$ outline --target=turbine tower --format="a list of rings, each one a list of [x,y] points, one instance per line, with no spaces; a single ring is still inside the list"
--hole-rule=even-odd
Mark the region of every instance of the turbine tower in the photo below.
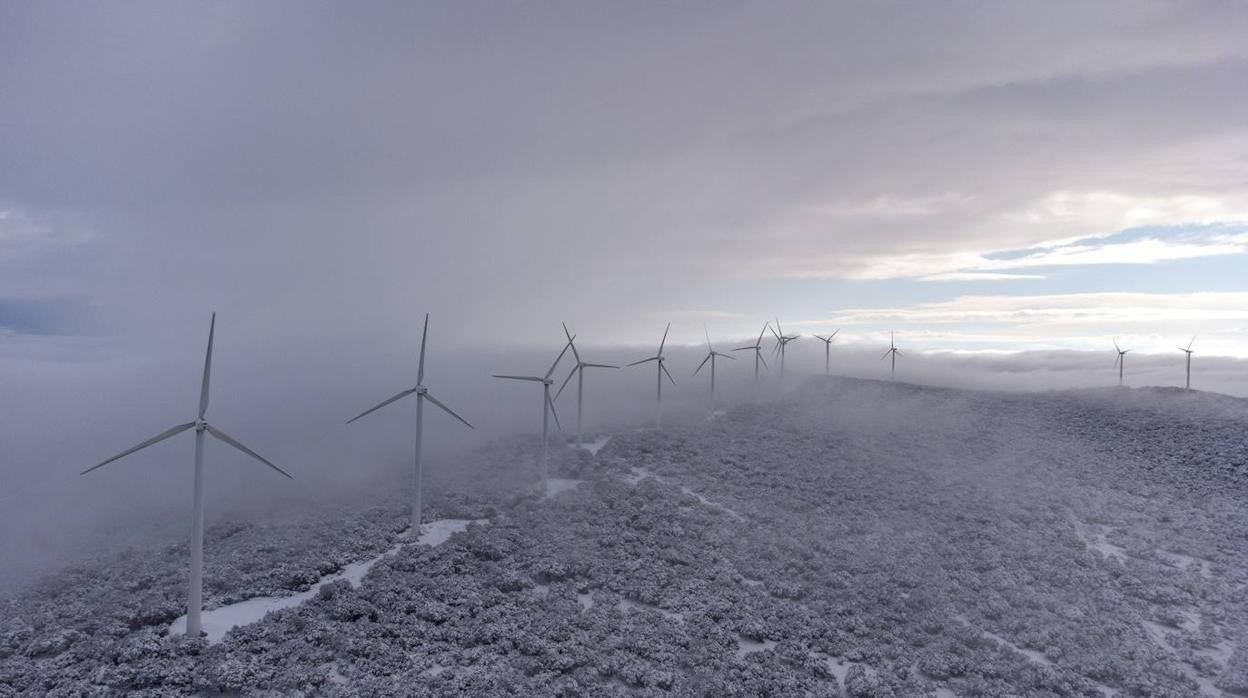
[[[814,336],[825,343],[825,375],[830,375],[830,345],[834,338],[839,332],[839,328],[828,336],[814,335]]]
[[[410,531],[412,535],[419,535],[422,515],[423,493],[422,447],[424,402],[427,400],[470,428],[474,428],[471,424],[429,393],[423,382],[429,316],[426,312],[419,356],[417,386],[401,392],[369,409],[349,420],[348,425],[379,409],[414,393],[417,399],[416,412],[415,449],[414,465],[411,478]]]
[[[899,349],[895,346],[894,333],[890,331],[890,347],[880,359],[888,358],[891,354],[890,380],[895,380],[895,374],[896,358],[902,355]]]
[[[776,320],[776,328],[771,330],[776,339],[776,344],[773,353],[779,355],[780,372],[780,377],[783,378],[785,370],[785,360],[787,344],[798,339],[801,335],[794,335],[790,336],[784,335],[778,317]]]
[[[550,388],[553,383],[551,377],[571,344],[572,336],[563,348],[544,376],[493,375],[494,378],[538,382],[543,385],[543,417],[542,436],[541,477],[544,488],[547,484],[549,455],[549,420],[552,415],[555,420],[557,428],[561,428],[551,395]]]
[[[656,408],[656,428],[661,429],[662,425],[662,381],[665,374],[674,386],[675,384],[674,379],[664,365],[665,359],[663,352],[667,335],[670,330],[670,322],[669,322],[663,336],[660,346],[656,355],[628,364],[629,367],[635,366],[652,361],[657,362]]]
[[[711,365],[710,374],[710,406],[713,411],[714,407],[715,379],[716,371],[715,360],[719,357],[734,360],[736,359],[730,355],[718,352],[714,350],[709,338],[709,334],[704,325],[704,332],[706,336],[708,348],[708,353],[704,359],[695,370],[693,374],[695,377],[706,364],[709,361]]]
[[[195,431],[193,516],[190,571],[188,587],[187,618],[187,636],[198,638],[201,633],[204,513],[203,502],[204,484],[204,437],[206,433],[262,463],[290,479],[291,475],[207,422],[205,417],[209,402],[209,390],[215,327],[215,314],[213,312],[201,386],[201,392],[197,416],[194,421],[177,425],[82,472],[83,475],[119,459],[191,429]]]
[[[1119,386],[1123,386],[1123,375],[1125,364],[1125,355],[1133,349],[1121,349],[1117,343],[1115,337],[1114,344],[1117,354],[1115,364],[1119,371]]]
[[[769,328],[769,324],[765,323],[764,327],[760,332],[755,344],[734,349],[731,351],[753,350],[755,354],[754,369],[754,378],[756,386],[759,380],[759,366],[760,361],[765,369],[768,366],[762,356],[762,347],[761,340]]]
[[[572,349],[576,363],[554,397],[556,401],[575,374],[578,380],[577,395],[576,443],[577,449],[582,447],[583,385],[584,369],[589,368],[603,368],[618,369],[618,366],[583,362],[573,342],[573,337],[564,323],[563,328],[568,340],[568,346]]]
[[[1191,350],[1191,347],[1194,342],[1194,335],[1192,339],[1189,343],[1186,348],[1180,346],[1178,350],[1185,352],[1186,356],[1186,382],[1185,389],[1190,391],[1191,389],[1190,383],[1191,375],[1191,362],[1193,350]]]

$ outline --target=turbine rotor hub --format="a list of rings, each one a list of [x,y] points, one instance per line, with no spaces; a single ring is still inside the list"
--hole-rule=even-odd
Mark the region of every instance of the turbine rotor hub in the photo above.
[[[416,390],[416,394],[420,396],[426,396],[429,390],[424,386],[417,386]]]
[[[205,419],[201,418],[197,418],[194,422],[194,429],[198,432],[204,432],[207,428],[208,424]]]

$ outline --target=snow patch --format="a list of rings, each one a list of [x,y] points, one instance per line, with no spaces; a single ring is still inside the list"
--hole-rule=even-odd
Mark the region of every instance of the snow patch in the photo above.
[[[683,622],[685,618],[683,614],[667,610],[652,604],[626,599],[622,599],[618,602],[617,606],[623,613],[631,610],[651,610],[656,612],[668,619]]]
[[[749,654],[757,652],[769,651],[777,645],[777,642],[772,640],[755,640],[739,634],[738,639],[739,646],[736,652],[737,658],[743,658]]]
[[[693,497],[704,505],[721,511],[739,520],[745,521],[745,517],[738,512],[720,503],[710,499],[698,492],[684,485],[676,485],[685,495]],[[631,475],[623,476],[623,479],[631,485],[635,485],[645,478],[652,478],[661,483],[674,484],[644,468],[634,467]]]
[[[553,497],[564,492],[572,490],[584,482],[584,480],[574,479],[548,478],[545,484],[546,497]]]
[[[345,579],[354,587],[358,587],[363,578],[374,565],[386,557],[392,556],[402,548],[403,543],[399,543],[374,558],[346,565],[341,571],[323,577],[308,590],[283,597],[257,597],[201,612],[201,624],[209,642],[214,643],[221,641],[230,629],[262,620],[268,613],[298,606],[317,595],[323,586]],[[488,519],[469,520],[463,519],[444,519],[422,524],[420,534],[415,543],[436,546],[448,540],[452,534],[463,531],[472,523],[487,523]],[[186,634],[187,615],[183,615],[170,624],[169,634]]]
[[[999,635],[976,627],[962,614],[954,616],[954,620],[981,633],[985,637],[992,640],[999,645],[1022,655],[1035,664],[1050,667],[1054,665],[1052,661],[1040,651],[1023,648]]]
[[[610,441],[611,436],[604,436],[592,442],[583,445],[583,448],[591,453],[591,455],[596,456],[601,449]]]

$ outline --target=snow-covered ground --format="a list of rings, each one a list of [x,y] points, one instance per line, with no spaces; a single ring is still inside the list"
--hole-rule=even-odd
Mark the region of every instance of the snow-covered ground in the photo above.
[[[1144,390],[1003,395],[847,380],[816,380],[780,401],[737,406],[714,419],[674,420],[664,432],[620,430],[604,451],[556,449],[551,471],[559,496],[532,489],[535,471],[519,471],[515,444],[493,444],[477,452],[479,490],[434,493],[439,517],[490,520],[428,545],[402,544],[402,508],[392,503],[358,516],[209,532],[206,571],[211,612],[281,601],[287,608],[255,615],[212,643],[167,632],[183,601],[185,546],[91,562],[44,579],[0,605],[0,695],[263,693],[287,695],[541,695],[1160,696],[1248,696],[1248,406],[1216,396]]]
[[[202,612],[202,629],[209,643],[220,642],[229,631],[236,627],[256,622],[264,618],[268,613],[298,606],[313,598],[324,587],[340,580],[346,581],[353,587],[358,587],[366,574],[379,561],[398,552],[405,543],[399,543],[380,555],[347,565],[339,572],[322,577],[308,590],[290,595],[255,597]],[[487,523],[487,519],[474,520],[460,519],[442,519],[421,524],[421,532],[414,543],[433,546],[443,543],[455,533],[464,531],[471,523]],[[187,615],[182,615],[170,624],[169,633],[182,634],[186,632]],[[400,538],[410,538],[405,531]]]

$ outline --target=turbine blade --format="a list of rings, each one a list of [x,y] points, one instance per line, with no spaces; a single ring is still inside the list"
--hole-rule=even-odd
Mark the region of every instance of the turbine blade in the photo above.
[[[658,360],[659,357],[655,356],[656,357],[651,357],[634,362],[627,364],[628,367],[636,366],[645,363]]]
[[[713,355],[731,360],[737,360],[733,356],[719,352],[713,352]]]
[[[762,351],[758,352],[758,357],[763,366],[769,371],[769,367],[766,362],[762,355]]]
[[[839,328],[838,328],[830,335],[829,339],[834,338],[838,333],[839,335]]]
[[[765,326],[765,329],[770,330],[777,340],[778,342],[781,338],[781,335],[773,328],[769,324]]]
[[[208,342],[204,366],[201,388],[201,393],[199,407],[199,418],[203,419],[209,404],[209,390],[215,329],[215,311],[210,322],[210,334]]]
[[[770,327],[769,323],[765,323],[764,327],[761,331],[757,341],[756,340],[756,344],[761,344],[761,341],[766,332]]]
[[[691,375],[696,376],[701,369],[710,359],[713,354],[708,353],[708,354],[704,359],[698,366],[694,373]]]
[[[540,382],[544,382],[544,379],[540,377],[507,375],[498,375],[496,374],[491,377],[505,379]]]
[[[352,423],[369,414],[402,398],[417,391],[416,387],[401,392],[354,417],[347,422],[347,424]]]
[[[886,358],[894,351],[891,347],[890,349],[883,354],[881,358],[881,360],[885,359]]]
[[[427,312],[422,333],[422,338],[419,359],[418,378],[417,385],[423,385],[423,381],[425,361],[427,333],[429,319],[429,315]]]
[[[545,379],[549,379],[566,353],[569,347],[573,346],[571,339],[567,342],[548,371],[545,375]]]
[[[568,342],[571,347],[578,364],[582,361],[580,361],[579,353],[575,347],[573,340],[573,336],[569,331],[565,323],[561,323],[565,332],[566,337],[567,335]]]
[[[814,337],[821,340],[826,342],[830,341],[829,339],[823,336],[816,334],[815,333]]]
[[[178,434],[193,427],[195,423],[191,422],[178,425],[167,430],[156,436],[144,441],[137,445],[107,459],[79,473],[84,475],[103,466]]]
[[[424,396],[435,405],[443,410],[453,417],[467,426],[471,429],[475,429],[472,424],[456,413],[447,406],[427,392]]]
[[[548,392],[546,395],[546,400],[552,416],[556,423],[557,428],[560,432],[562,429],[561,424],[556,411],[554,403]]]
[[[585,367],[603,368],[607,368],[616,369],[620,368],[619,366],[593,363],[586,363],[581,365]]]
[[[676,382],[672,376],[670,372],[662,362],[659,365],[662,372],[668,377],[670,382],[675,386]]]
[[[666,338],[670,329],[670,321],[666,328],[659,348],[658,355],[662,355],[662,352],[665,345]]]
[[[557,392],[553,399],[557,400],[572,378],[576,373],[580,366],[574,366],[563,383],[560,388]]]
[[[732,351],[737,351],[755,349],[755,346],[747,346],[745,347],[734,348],[730,350]]]
[[[222,431],[210,425],[206,425],[207,431],[215,437],[227,444],[232,446],[245,454],[250,456],[290,479],[294,479],[290,474],[245,446]]]
[[[1195,337],[1194,335],[1191,340],[1187,346],[1187,349],[1190,350],[1190,347],[1193,345]]]
[[[708,349],[713,350],[711,342],[709,338],[709,331],[707,327],[704,322],[704,333],[708,345]]]

